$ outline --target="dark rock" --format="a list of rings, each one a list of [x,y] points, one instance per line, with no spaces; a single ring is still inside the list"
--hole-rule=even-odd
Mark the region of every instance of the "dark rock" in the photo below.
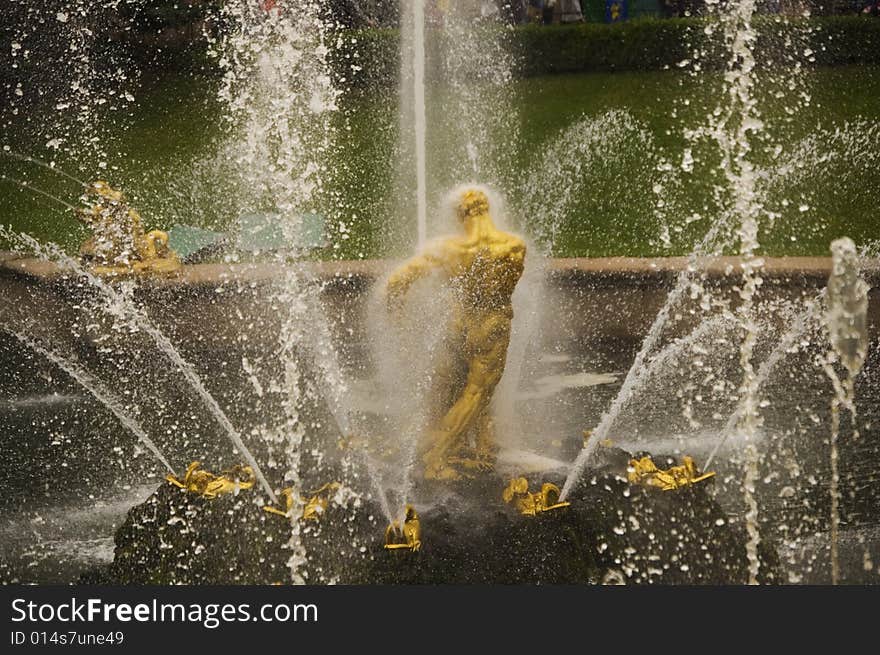
[[[143,503],[133,508],[116,534],[114,560],[109,573],[116,584],[266,584],[290,580],[290,574],[286,563],[290,555],[285,546],[290,537],[289,525],[283,519],[265,512],[255,501],[255,494],[247,491],[206,499],[165,482]]]
[[[746,556],[746,533],[744,527],[732,521],[709,493],[711,481],[670,491],[630,484],[622,477],[608,474],[594,477],[587,475],[571,495],[572,506],[583,538],[602,569],[629,583],[642,584],[745,584],[748,580],[748,566]],[[759,550],[759,582],[775,582],[779,569],[774,550],[765,543]]]
[[[639,584],[744,584],[748,577],[745,529],[731,520],[709,494],[710,482],[667,492],[628,483],[616,470],[622,458],[612,458],[612,464],[584,476],[569,498],[571,507],[525,517],[500,499],[506,481],[490,475],[469,483],[421,483],[413,495],[433,502],[419,505],[422,547],[418,552],[383,549],[386,522],[378,503],[365,494],[338,493],[319,520],[297,523],[308,563],[299,569],[309,583],[393,584],[550,583],[582,584],[615,581]],[[118,584],[266,584],[290,581],[291,523],[285,518],[262,510],[252,489],[208,500],[164,483],[146,502],[132,509],[116,536],[115,560],[105,574],[90,572],[91,579],[109,579]],[[759,581],[775,582],[778,566],[772,546],[762,545]],[[533,490],[545,480],[531,480]]]

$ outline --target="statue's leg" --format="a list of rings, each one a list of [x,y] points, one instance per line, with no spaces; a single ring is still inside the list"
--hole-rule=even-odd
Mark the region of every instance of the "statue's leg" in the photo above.
[[[494,423],[488,406],[482,413],[478,420],[475,448],[475,456],[478,461],[489,463],[493,462],[497,448],[494,429]]]
[[[456,401],[444,416],[434,432],[434,443],[424,458],[426,465],[426,477],[457,477],[444,471],[448,468],[449,458],[464,448],[465,435],[476,419],[486,412],[494,390],[503,372],[506,349],[506,339],[501,343],[497,342],[473,357],[470,363],[466,385]]]
[[[481,339],[490,346],[487,354],[497,375],[490,394],[490,400],[505,368],[507,350],[509,346],[511,317],[507,312],[497,312],[482,323]],[[488,402],[475,421],[476,433],[474,458],[479,466],[493,465],[497,448],[494,429],[494,424]]]
[[[437,427],[441,422],[444,415],[453,404],[465,387],[468,361],[462,357],[462,346],[453,339],[448,339],[443,343],[439,345],[437,355],[433,364],[428,394],[427,417],[431,429],[421,436],[419,446],[419,454],[424,455],[437,441]]]
[[[432,424],[437,425],[465,387],[469,362],[463,352],[463,346],[452,339],[448,339],[438,347],[436,361],[431,374],[429,415]]]

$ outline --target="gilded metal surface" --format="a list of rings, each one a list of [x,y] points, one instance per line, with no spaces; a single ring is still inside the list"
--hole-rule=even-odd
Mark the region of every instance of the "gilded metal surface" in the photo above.
[[[404,523],[402,529],[398,521],[394,521],[386,528],[384,548],[388,550],[408,550],[412,552],[418,552],[421,546],[420,520],[418,515],[412,505],[407,505]]]
[[[219,475],[214,474],[202,469],[200,462],[194,461],[188,467],[182,481],[173,475],[167,475],[166,480],[170,483],[189,492],[194,493],[206,498],[214,498],[225,493],[233,493],[239,490],[252,488],[256,479],[251,468],[247,466],[237,466]]]
[[[665,491],[673,490],[705,480],[714,476],[715,472],[700,473],[697,469],[692,458],[684,455],[682,465],[674,466],[666,470],[658,469],[649,455],[638,459],[630,459],[627,475],[628,479],[631,483],[655,487]]]
[[[317,521],[329,505],[330,498],[342,486],[337,482],[331,482],[310,493],[308,497],[300,497],[303,506],[303,510],[299,520],[307,521]],[[290,518],[293,508],[293,490],[289,487],[281,490],[280,496],[285,506],[284,511],[268,505],[262,508],[266,512]]]
[[[94,234],[81,246],[80,253],[82,258],[92,263],[94,272],[101,275],[121,275],[150,273],[167,274],[177,271],[181,265],[178,257],[168,246],[168,234],[160,230],[145,232],[142,220],[138,212],[129,206],[123,193],[111,187],[105,181],[97,180],[90,185],[86,197],[92,199],[91,207],[77,211],[77,216]]]
[[[284,510],[279,509],[269,505],[263,506],[263,510],[269,513],[275,514],[286,518],[290,518],[293,507],[293,501],[292,488],[288,487],[281,490],[279,497],[285,508]]]
[[[504,371],[513,314],[511,296],[524,270],[525,244],[518,236],[497,230],[490,215],[488,197],[479,189],[468,189],[461,194],[456,213],[464,233],[438,240],[394,271],[387,282],[386,291],[389,308],[395,310],[401,306],[408,290],[414,282],[434,272],[440,272],[453,292],[453,320],[448,333],[445,351],[446,359],[434,373],[435,384],[431,400],[436,408],[436,416],[430,429],[423,439],[421,451],[427,479],[457,479],[493,469],[497,449],[488,408],[494,391]]]
[[[593,430],[589,429],[583,431],[583,447],[586,447],[588,443],[593,436]],[[599,442],[599,445],[603,447],[609,448],[613,446],[613,442],[611,438],[606,438]]]
[[[535,516],[540,513],[570,506],[569,502],[559,502],[560,490],[557,486],[551,483],[544,483],[538,492],[528,492],[529,484],[527,478],[521,477],[512,479],[501,495],[505,503],[512,504],[523,515]]]
[[[320,517],[329,505],[330,497],[340,488],[340,484],[336,482],[332,482],[324,485],[316,491],[311,492],[309,499],[303,499],[304,504],[301,520],[309,520],[318,521]]]

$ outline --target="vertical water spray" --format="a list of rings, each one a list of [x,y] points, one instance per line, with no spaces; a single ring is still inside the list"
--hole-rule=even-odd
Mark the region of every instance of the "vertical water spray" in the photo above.
[[[517,139],[514,126],[509,122],[512,70],[516,60],[506,46],[506,33],[497,16],[482,14],[487,4],[472,0],[437,4],[429,13],[426,0],[401,0],[400,76],[399,87],[399,176],[401,214],[413,220],[409,209],[415,202],[418,245],[422,245],[438,226],[427,215],[444,190],[463,183],[476,182],[507,190],[520,180],[505,185],[505,177],[515,168],[511,162]]]
[[[295,0],[274,6],[256,5],[246,0],[236,0],[225,5],[223,11],[231,26],[219,48],[220,62],[226,72],[220,98],[226,103],[232,124],[232,148],[251,196],[243,200],[246,210],[277,213],[285,243],[277,258],[284,271],[273,298],[281,318],[278,352],[282,370],[282,403],[285,415],[280,425],[270,431],[284,443],[288,465],[284,480],[295,489],[300,489],[300,454],[305,431],[301,414],[308,400],[303,350],[310,343],[309,330],[314,321],[327,321],[310,295],[318,292],[293,263],[304,252],[300,243],[302,214],[314,209],[323,190],[323,176],[330,145],[330,116],[335,109],[338,93],[333,83],[329,66],[327,41],[330,28],[323,17],[324,5],[316,0]],[[305,552],[299,537],[299,520],[291,520],[290,565],[293,582],[305,583]],[[293,493],[294,504],[300,503],[299,493]],[[290,515],[299,516],[300,508],[294,507]],[[326,355],[335,358],[335,351]]]
[[[443,87],[437,89],[444,111],[437,118],[437,130],[444,135],[445,153],[433,153],[432,161],[444,157],[443,170],[439,171],[446,184],[453,185],[476,181],[507,192],[519,183],[519,179],[507,177],[514,167],[510,161],[518,140],[517,127],[505,118],[515,112],[511,106],[514,91],[511,86],[514,71],[518,66],[517,54],[508,46],[508,35],[496,4],[475,0],[459,0],[448,4],[433,35],[441,45],[438,65],[442,73]]]
[[[867,326],[868,286],[859,276],[858,251],[850,238],[841,238],[831,243],[832,268],[827,287],[827,307],[825,322],[831,347],[823,362],[823,366],[834,387],[835,395],[831,402],[832,422],[830,442],[830,457],[831,475],[829,491],[831,504],[830,519],[831,570],[832,584],[838,584],[840,576],[838,545],[839,531],[839,481],[838,444],[840,429],[840,407],[846,408],[850,414],[854,439],[858,438],[854,383],[865,362],[868,346]],[[846,374],[841,378],[835,368],[835,364],[842,366]]]
[[[740,387],[740,423],[738,428],[745,438],[745,472],[743,484],[746,513],[748,576],[748,584],[756,584],[760,564],[757,553],[760,540],[758,525],[758,509],[755,491],[758,475],[757,430],[760,424],[758,385],[753,359],[758,330],[755,314],[755,295],[762,281],[760,271],[763,261],[757,256],[759,224],[761,208],[756,196],[756,171],[749,157],[751,150],[750,135],[762,129],[753,91],[755,61],[753,52],[756,38],[752,23],[756,7],[756,0],[737,0],[723,16],[725,38],[730,50],[725,76],[726,103],[712,115],[718,117],[709,128],[721,151],[721,166],[731,198],[731,209],[740,222],[738,234],[742,273],[742,284],[739,290],[740,304],[735,312],[743,333],[739,359],[743,377]]]
[[[399,98],[399,154],[401,158],[398,172],[400,185],[405,190],[404,197],[398,199],[402,207],[408,208],[414,204],[416,209],[415,221],[417,238],[416,247],[421,249],[427,238],[427,144],[426,87],[426,31],[425,0],[400,0],[400,73],[398,94]],[[403,211],[407,218],[412,219],[408,211]]]
[[[427,237],[427,203],[426,170],[426,115],[425,92],[425,31],[424,0],[412,0],[410,4],[412,8],[413,40],[413,83],[414,105],[414,121],[416,164],[416,174],[417,186],[416,191],[417,213],[417,242],[420,249],[424,244]]]

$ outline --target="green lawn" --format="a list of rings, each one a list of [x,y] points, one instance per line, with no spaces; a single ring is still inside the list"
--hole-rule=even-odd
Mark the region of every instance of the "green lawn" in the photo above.
[[[719,75],[692,76],[676,71],[586,74],[523,79],[512,83],[504,102],[464,110],[447,89],[429,94],[429,195],[433,207],[452,184],[479,176],[495,183],[507,199],[508,220],[562,256],[673,255],[688,253],[719,213],[719,203],[712,189],[720,180],[717,149],[705,138],[693,147],[693,170],[682,170],[686,129],[698,128],[718,101],[722,81]],[[751,157],[762,172],[759,198],[766,211],[761,238],[763,249],[769,255],[825,254],[832,239],[847,234],[860,243],[877,239],[876,194],[880,144],[880,69],[871,67],[816,69],[796,78],[781,70],[758,84],[759,108],[765,125]],[[223,229],[248,202],[231,182],[237,172],[223,154],[222,116],[212,80],[196,78],[166,82],[140,93],[132,113],[104,122],[94,132],[107,154],[104,176],[127,191],[151,227],[167,227],[176,222]],[[409,181],[400,182],[399,172],[412,173],[411,162],[397,162],[398,116],[394,94],[385,90],[345,97],[336,122],[339,135],[331,158],[326,193],[313,209],[325,214],[335,230],[341,220],[348,230],[329,255],[344,258],[398,254],[408,248],[415,231]],[[0,196],[0,222],[74,249],[86,234],[67,211],[4,182]],[[46,158],[45,140],[59,128],[48,121],[21,116],[21,127],[2,137],[13,149]],[[78,185],[44,170],[2,158],[0,168],[75,204]],[[76,157],[58,155],[57,165],[75,175],[91,179],[98,169],[94,149],[80,148]],[[464,144],[473,137],[483,175],[475,175]],[[793,115],[786,113],[802,92],[811,99]]]

